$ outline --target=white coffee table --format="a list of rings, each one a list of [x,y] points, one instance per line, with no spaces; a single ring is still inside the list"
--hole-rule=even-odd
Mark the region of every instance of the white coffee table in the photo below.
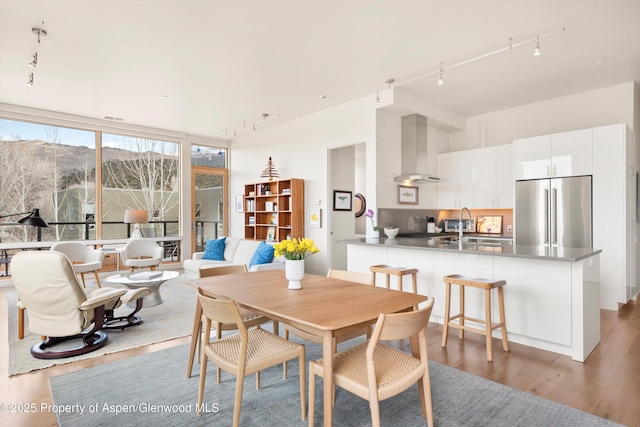
[[[162,304],[162,298],[160,292],[160,286],[168,280],[173,279],[178,277],[180,273],[173,271],[165,271],[161,272],[157,271],[163,275],[148,279],[134,277],[139,274],[139,272],[133,273],[123,273],[110,276],[105,279],[107,283],[115,283],[123,285],[130,289],[136,289],[142,287],[148,287],[151,291],[151,293],[143,298],[143,307],[149,307]],[[135,307],[135,302],[130,302],[127,306]]]

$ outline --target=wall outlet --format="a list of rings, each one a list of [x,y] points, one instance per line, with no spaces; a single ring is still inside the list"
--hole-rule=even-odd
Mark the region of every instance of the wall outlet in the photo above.
[[[512,225],[508,225],[506,226],[507,232],[512,232],[513,230]]]

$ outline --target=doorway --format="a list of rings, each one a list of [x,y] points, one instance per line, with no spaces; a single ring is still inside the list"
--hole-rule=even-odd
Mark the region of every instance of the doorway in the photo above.
[[[328,209],[330,213],[329,229],[329,268],[347,270],[347,245],[338,242],[339,240],[352,239],[358,235],[358,223],[361,219],[356,217],[356,212],[360,202],[355,196],[359,194],[366,198],[366,143],[358,143],[351,145],[329,150],[329,178],[330,186],[328,190]],[[333,211],[333,190],[349,191],[352,197],[351,210],[347,211]]]
[[[228,190],[228,175],[227,170],[207,167],[192,167],[192,243],[192,252],[200,252],[205,250],[205,242],[209,239],[216,239],[222,236],[226,236],[228,232],[227,208]]]

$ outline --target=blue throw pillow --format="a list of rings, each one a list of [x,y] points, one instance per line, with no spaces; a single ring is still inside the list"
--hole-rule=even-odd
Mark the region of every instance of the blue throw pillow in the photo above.
[[[249,263],[249,270],[253,265],[266,264],[272,262],[274,255],[274,250],[273,246],[266,243],[262,241],[254,253]]]
[[[225,243],[226,237],[218,239],[210,239],[206,241],[205,246],[205,252],[202,259],[215,260],[224,261],[224,255]]]

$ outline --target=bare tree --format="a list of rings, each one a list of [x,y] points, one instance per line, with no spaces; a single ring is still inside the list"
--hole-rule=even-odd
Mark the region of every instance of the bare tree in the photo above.
[[[0,141],[0,189],[0,213],[5,214],[28,212],[37,207],[49,213],[51,185],[49,181],[41,178],[46,175],[49,167],[48,162],[34,161],[34,151],[40,148],[35,146],[28,147],[22,143],[14,141]],[[8,238],[20,241],[27,241],[35,235],[35,231],[30,227],[19,226],[21,227],[3,227],[3,231]],[[42,204],[43,200],[49,200],[49,206]],[[16,222],[11,218],[3,221],[8,222]]]
[[[178,144],[170,142],[139,138],[126,138],[124,149],[129,152],[129,158],[123,161],[113,162],[104,162],[103,167],[103,187],[118,189],[120,194],[119,201],[126,208],[144,209],[153,213],[159,219],[166,219],[167,212],[178,205],[178,198],[174,197],[178,191]]]

